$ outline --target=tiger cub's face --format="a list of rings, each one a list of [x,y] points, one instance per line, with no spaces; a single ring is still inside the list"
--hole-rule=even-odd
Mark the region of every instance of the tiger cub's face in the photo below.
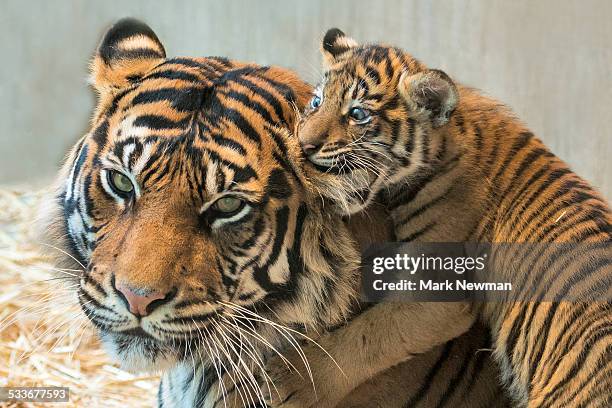
[[[446,124],[458,101],[457,89],[450,78],[441,71],[428,69],[408,54],[397,48],[375,45],[360,46],[338,29],[330,29],[323,39],[322,50],[325,72],[323,80],[316,89],[299,125],[298,136],[305,154],[315,169],[312,179],[322,194],[335,201],[341,212],[349,214],[361,211],[373,201],[379,191],[393,183],[407,179],[434,159],[428,156],[428,151],[441,141],[435,132]]]
[[[331,255],[344,252],[334,270],[317,258],[318,245],[310,254],[303,251],[302,235],[326,246],[318,201],[310,199],[299,169],[300,147],[282,132],[293,125],[293,103],[303,106],[311,90],[288,71],[231,62],[223,59],[185,58],[165,59],[164,49],[148,26],[133,20],[122,20],[107,33],[93,62],[93,82],[101,97],[91,130],[74,148],[66,164],[58,200],[60,215],[55,226],[69,253],[85,268],[78,281],[78,298],[85,314],[96,325],[107,348],[129,369],[159,369],[182,360],[206,357],[206,345],[242,331],[254,330],[263,339],[267,334],[263,317],[284,325],[324,325],[341,319],[348,308],[350,293],[346,286],[354,274],[358,257],[342,225],[332,225],[336,247],[326,249]],[[300,295],[306,284],[310,297]]]

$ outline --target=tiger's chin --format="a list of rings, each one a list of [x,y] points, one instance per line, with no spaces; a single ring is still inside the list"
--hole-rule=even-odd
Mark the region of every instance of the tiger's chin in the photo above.
[[[105,349],[112,359],[120,364],[121,368],[127,371],[136,372],[157,373],[166,371],[175,366],[180,362],[182,354],[178,348],[163,344],[152,338],[144,338],[128,334],[103,332],[98,333]]]

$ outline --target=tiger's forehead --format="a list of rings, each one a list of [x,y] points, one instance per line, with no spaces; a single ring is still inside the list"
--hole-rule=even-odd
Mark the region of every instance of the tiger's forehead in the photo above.
[[[381,45],[362,45],[347,51],[339,56],[324,74],[324,85],[349,87],[355,83],[363,83],[364,78],[369,79],[371,84],[378,85],[393,85],[403,71],[416,72],[424,69],[423,65],[408,53],[398,48]]]
[[[133,82],[132,86],[116,94],[109,105],[98,114],[100,121],[107,122],[108,128],[107,135],[114,143],[130,138],[163,137],[181,137],[190,120],[201,108],[207,90],[213,87],[215,80],[237,64],[223,59],[199,58],[176,58],[166,60],[143,77]]]
[[[165,61],[128,90],[117,96],[105,113],[100,116],[91,134],[91,140],[98,145],[98,161],[105,167],[127,172],[142,184],[141,189],[161,188],[165,185],[183,185],[184,189],[196,191],[201,201],[221,192],[238,190],[260,197],[265,188],[262,181],[274,167],[273,153],[275,145],[268,128],[282,120],[285,113],[278,102],[270,101],[277,92],[276,101],[283,97],[278,90],[266,88],[269,83],[257,76],[265,72],[259,67],[254,70],[245,65],[236,63],[208,66],[206,59],[177,59]]]
[[[263,181],[273,166],[268,146],[260,148],[241,140],[242,132],[230,126],[212,126],[206,123],[205,119],[199,119],[180,130],[176,130],[177,134],[160,136],[150,128],[124,124],[122,133],[126,135],[111,142],[107,151],[97,156],[103,168],[113,169],[127,173],[135,179],[143,191],[172,189],[173,194],[179,194],[180,190],[194,196],[194,202],[206,202],[225,192],[240,192],[256,200],[262,195],[265,189]]]

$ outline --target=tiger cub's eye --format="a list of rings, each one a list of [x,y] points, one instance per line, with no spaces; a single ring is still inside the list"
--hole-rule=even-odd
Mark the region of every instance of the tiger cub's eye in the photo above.
[[[349,114],[350,118],[359,124],[363,124],[369,122],[371,118],[371,117],[368,111],[364,109],[358,107],[354,107],[350,109]]]
[[[241,209],[244,204],[244,201],[235,197],[227,196],[221,198],[214,203],[213,208],[218,211],[225,214],[233,213]]]
[[[310,106],[314,109],[318,108],[321,104],[322,101],[320,96],[316,95],[311,99]]]
[[[111,171],[109,179],[111,186],[115,191],[121,194],[128,194],[133,192],[134,188],[133,184],[129,178],[120,172],[116,171]]]

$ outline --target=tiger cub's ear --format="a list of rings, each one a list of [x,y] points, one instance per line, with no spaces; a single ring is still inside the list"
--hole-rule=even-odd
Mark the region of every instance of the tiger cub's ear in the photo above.
[[[135,19],[127,18],[118,21],[105,34],[98,48],[91,65],[91,75],[90,80],[92,84],[102,97],[114,94],[142,76],[163,60],[166,56],[164,48],[156,35],[149,26]]]
[[[447,74],[440,70],[431,69],[414,74],[410,74],[405,72],[401,75],[398,86],[399,93],[406,101],[411,111],[425,119],[431,120],[434,127],[440,127],[447,123],[459,100],[459,95],[456,87],[453,81]]]
[[[353,39],[347,36],[339,28],[333,28],[328,30],[323,39],[321,47],[321,51],[323,55],[323,62],[326,69],[331,66],[341,54],[353,48],[357,47],[357,42]]]

